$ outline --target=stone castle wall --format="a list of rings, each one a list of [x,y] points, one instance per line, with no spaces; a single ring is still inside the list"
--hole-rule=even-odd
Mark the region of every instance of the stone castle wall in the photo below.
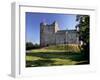
[[[60,44],[78,44],[79,43],[78,34],[77,36],[77,31],[75,30],[60,30],[58,26],[57,22],[55,22],[53,23],[49,25],[48,25],[45,23],[41,23],[40,26],[40,45],[42,46],[46,46]]]

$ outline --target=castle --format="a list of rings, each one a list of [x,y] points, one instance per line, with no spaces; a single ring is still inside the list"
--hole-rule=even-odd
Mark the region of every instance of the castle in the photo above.
[[[79,44],[79,39],[78,35],[77,30],[73,29],[75,30],[60,30],[59,27],[58,23],[55,21],[53,23],[49,25],[44,22],[40,23],[40,46],[44,47],[45,46],[53,45],[62,44]]]

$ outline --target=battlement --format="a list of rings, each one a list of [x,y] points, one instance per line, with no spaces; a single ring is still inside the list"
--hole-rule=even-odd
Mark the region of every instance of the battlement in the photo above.
[[[43,26],[54,26],[52,25],[57,26],[58,26],[57,20],[56,22],[55,20],[52,24],[48,24],[45,22],[41,22],[40,25]]]

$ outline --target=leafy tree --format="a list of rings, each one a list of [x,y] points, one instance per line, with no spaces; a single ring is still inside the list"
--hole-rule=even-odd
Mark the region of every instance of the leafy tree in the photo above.
[[[41,48],[40,47],[40,45],[36,43],[36,44],[31,43],[33,42],[26,42],[26,50],[35,49]]]
[[[32,42],[26,42],[26,50],[29,50],[33,48],[34,46]]]
[[[79,22],[77,26],[76,27],[78,31],[79,37],[80,42],[82,42],[81,49],[82,53],[83,51],[85,55],[87,57],[89,57],[89,43],[90,45],[89,40],[89,33],[90,35],[89,31],[90,21],[90,17],[87,15],[77,15],[76,17],[76,21],[78,21]]]
[[[36,43],[34,45],[34,49],[36,49],[40,48],[40,45]]]

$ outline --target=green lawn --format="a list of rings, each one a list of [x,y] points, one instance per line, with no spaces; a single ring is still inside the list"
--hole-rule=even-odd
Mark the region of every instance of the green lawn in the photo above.
[[[61,47],[59,47],[58,46],[54,48],[54,46],[46,47],[46,48],[32,50],[30,52],[26,53],[26,67],[37,67],[37,66],[59,66],[59,65],[78,65],[78,64],[88,64],[89,63],[87,59],[85,58],[83,53],[80,53],[79,49],[72,49],[72,47],[70,47],[70,49],[67,48],[64,48],[61,46]],[[62,49],[58,49],[62,47]],[[71,49],[72,51],[69,51]],[[74,46],[74,48],[76,47]]]

